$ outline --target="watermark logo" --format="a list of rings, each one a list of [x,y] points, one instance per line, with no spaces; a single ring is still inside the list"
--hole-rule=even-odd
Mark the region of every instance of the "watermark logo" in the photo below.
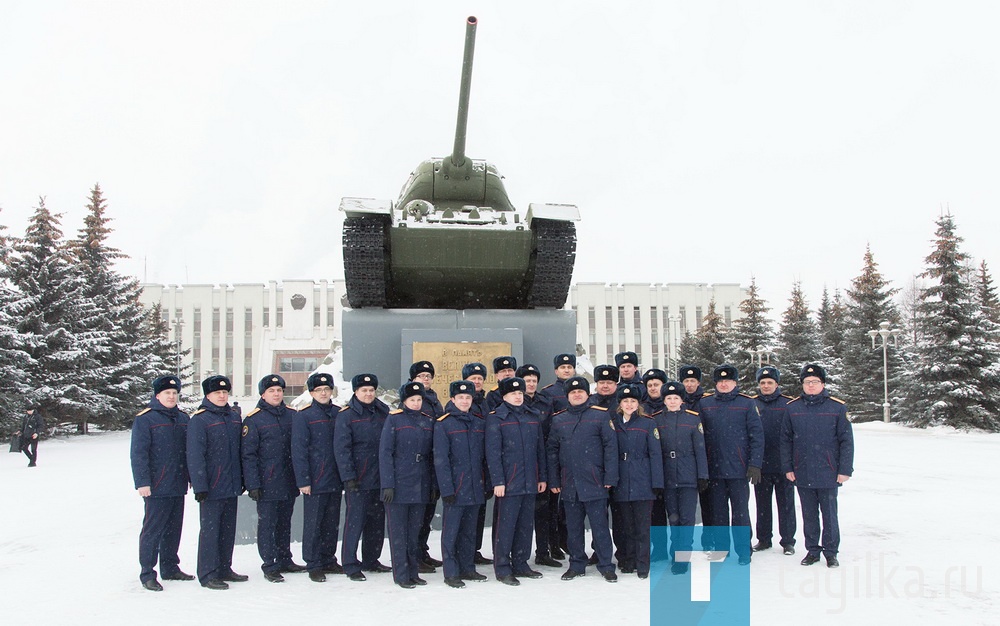
[[[650,574],[650,624],[696,624],[704,626],[738,626],[750,624],[750,565],[740,565],[741,554],[747,560],[750,555],[750,527],[705,527],[670,527],[670,545],[674,560],[653,562]],[[663,535],[668,529],[654,527],[654,536]]]

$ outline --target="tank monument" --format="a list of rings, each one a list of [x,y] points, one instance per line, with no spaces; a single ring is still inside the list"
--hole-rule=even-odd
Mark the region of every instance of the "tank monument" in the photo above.
[[[496,165],[468,157],[465,150],[477,19],[467,18],[456,133],[451,156],[423,160],[409,176],[397,200],[344,197],[339,208],[346,213],[343,230],[343,257],[349,309],[343,311],[344,376],[366,371],[377,372],[386,387],[399,387],[407,378],[408,365],[419,359],[434,362],[439,381],[459,380],[461,367],[472,360],[489,364],[493,357],[508,354],[546,370],[553,355],[576,347],[576,322],[574,312],[562,309],[568,296],[576,252],[576,223],[580,218],[576,205],[531,203],[523,214],[512,205]]]

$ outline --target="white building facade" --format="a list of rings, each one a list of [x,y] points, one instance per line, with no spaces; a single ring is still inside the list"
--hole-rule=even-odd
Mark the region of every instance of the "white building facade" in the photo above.
[[[304,390],[305,381],[341,340],[341,315],[346,292],[343,280],[289,280],[255,284],[213,285],[143,285],[142,302],[148,306],[159,303],[178,351],[192,350],[187,357],[195,383],[214,373],[229,375],[234,385],[234,399],[247,408],[256,404],[256,382],[266,374],[277,372],[287,380],[286,395],[297,395]],[[575,311],[577,320],[577,342],[594,364],[613,362],[614,354],[627,349],[638,353],[642,368],[657,367],[672,372],[677,367],[677,349],[685,332],[695,332],[714,298],[717,311],[729,324],[739,317],[739,303],[746,298],[746,290],[736,284],[671,283],[667,284],[629,283],[624,284],[580,283],[572,286],[568,306]],[[547,364],[538,363],[545,373]]]

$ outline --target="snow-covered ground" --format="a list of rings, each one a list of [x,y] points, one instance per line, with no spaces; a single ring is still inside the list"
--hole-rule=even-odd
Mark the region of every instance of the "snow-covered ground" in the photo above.
[[[227,623],[386,623],[390,620],[448,624],[529,623],[544,616],[578,624],[641,623],[648,622],[648,584],[626,574],[611,586],[593,574],[570,583],[558,580],[562,569],[542,568],[546,577],[511,588],[491,581],[454,591],[443,584],[441,574],[429,575],[429,586],[406,591],[391,584],[391,575],[370,575],[366,583],[353,583],[337,575],[320,585],[301,575],[288,575],[286,584],[269,584],[261,576],[255,545],[237,546],[233,569],[252,578],[223,592],[204,590],[195,582],[165,582],[162,594],[145,591],[138,583],[137,542],[143,507],[132,487],[128,456],[128,432],[46,440],[39,448],[39,467],[28,469],[23,455],[4,454],[0,459],[0,477],[5,503],[0,510],[0,587],[9,607],[17,606],[32,623],[174,624],[224,618]],[[1000,515],[1000,435],[961,433],[945,429],[922,431],[876,423],[855,425],[857,472],[839,496],[842,531],[841,568],[801,567],[802,535],[797,555],[789,558],[774,550],[755,555],[752,567],[752,622],[760,624],[810,623],[981,624],[1000,623],[1000,534],[995,527]],[[181,553],[181,568],[194,573],[197,536],[197,507],[189,494]]]

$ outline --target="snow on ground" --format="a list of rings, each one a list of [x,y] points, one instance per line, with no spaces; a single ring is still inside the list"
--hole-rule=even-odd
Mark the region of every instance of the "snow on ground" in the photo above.
[[[568,583],[559,580],[562,569],[542,568],[546,577],[511,589],[492,580],[456,591],[443,585],[441,574],[428,575],[429,586],[406,591],[393,585],[390,575],[370,575],[366,583],[353,583],[337,575],[320,585],[301,575],[288,575],[286,584],[269,584],[261,576],[255,545],[236,546],[234,570],[251,575],[251,580],[220,593],[203,589],[195,582],[165,582],[163,593],[147,592],[138,585],[137,543],[143,508],[132,487],[128,456],[128,432],[46,440],[39,447],[39,467],[28,469],[23,455],[0,456],[0,479],[6,503],[0,511],[0,587],[9,603],[24,598],[35,623],[173,624],[224,616],[229,624],[322,621],[377,624],[395,620],[460,624],[532,621],[554,613],[563,624],[648,623],[648,584],[626,574],[611,586],[588,569],[588,577]],[[975,624],[996,623],[1000,602],[1000,536],[995,525],[1000,513],[996,487],[1000,466],[1000,435],[960,433],[946,429],[915,430],[875,423],[856,425],[856,474],[839,495],[842,532],[841,569],[799,566],[803,553],[801,528],[797,555],[789,558],[774,550],[755,555],[752,567],[752,623],[868,623]],[[197,505],[189,494],[181,552],[181,568],[194,574],[197,537]],[[239,506],[253,505],[244,496]],[[298,560],[300,544],[292,546]]]

